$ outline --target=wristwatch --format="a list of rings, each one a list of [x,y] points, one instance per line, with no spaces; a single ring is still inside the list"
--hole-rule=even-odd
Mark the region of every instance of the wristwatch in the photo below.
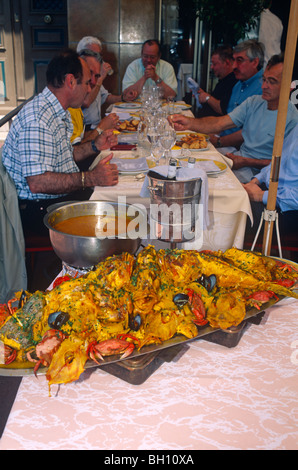
[[[99,151],[96,146],[95,143],[95,141],[93,140],[91,141],[91,145],[93,152],[94,152],[98,154],[99,152]]]
[[[210,98],[210,95],[207,96],[205,101],[207,102]]]
[[[98,133],[100,135],[104,132],[103,129],[101,129],[97,127],[95,129]]]
[[[163,80],[159,77],[156,81],[156,84],[159,85],[162,81]]]

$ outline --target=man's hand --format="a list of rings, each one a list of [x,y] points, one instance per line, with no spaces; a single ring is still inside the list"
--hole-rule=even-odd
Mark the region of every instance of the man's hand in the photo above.
[[[255,178],[248,183],[242,185],[247,192],[249,197],[251,201],[258,202],[262,202],[263,198],[264,192],[260,187],[256,178]]]
[[[112,129],[117,129],[119,124],[119,116],[115,113],[110,113],[109,115],[104,117],[100,122],[99,126],[98,127],[103,130]]]
[[[93,170],[85,173],[85,177],[89,179],[91,177],[93,187],[94,186],[115,186],[118,182],[118,168],[116,164],[109,163],[113,156],[113,152],[100,161]]]
[[[135,90],[129,89],[129,88],[125,90],[122,95],[124,101],[129,102],[129,101],[133,101],[137,98],[138,94],[139,93]]]
[[[247,162],[247,158],[231,153],[227,153],[225,156],[229,158],[233,161],[233,170],[235,170],[248,166]]]
[[[175,114],[170,116],[169,115],[168,119],[170,123],[174,128],[174,129],[178,131],[191,130],[191,122],[193,118],[190,118],[186,116],[179,114]]]
[[[151,64],[147,66],[145,70],[144,75],[146,79],[153,79],[151,80],[155,81],[159,78],[158,77],[156,73],[156,67],[153,65]]]
[[[116,145],[118,140],[116,135],[113,134],[113,129],[109,129],[105,131],[102,134],[97,136],[95,140],[95,144],[99,152],[100,151],[105,150],[110,148]]]
[[[101,66],[101,72],[100,70],[102,80],[104,80],[112,69],[111,65],[109,63],[105,62],[103,62]]]
[[[200,102],[202,104],[206,103],[206,100],[207,96],[210,96],[210,94],[206,92],[202,89],[200,88],[198,92],[199,103]]]

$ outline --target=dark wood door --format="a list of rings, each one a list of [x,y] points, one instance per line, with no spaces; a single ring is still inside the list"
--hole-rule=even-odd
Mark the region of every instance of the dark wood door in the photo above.
[[[3,20],[3,41],[7,47],[0,49],[0,65],[3,58],[3,72],[6,84],[11,86],[6,88],[5,105],[13,107],[20,104],[34,94],[40,92],[46,84],[45,73],[48,63],[57,52],[68,45],[67,12],[67,0],[0,0],[0,24]],[[1,5],[3,14],[1,18]]]

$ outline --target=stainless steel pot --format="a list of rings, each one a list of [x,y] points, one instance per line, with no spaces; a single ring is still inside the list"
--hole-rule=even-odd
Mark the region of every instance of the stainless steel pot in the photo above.
[[[167,242],[184,242],[193,239],[195,235],[196,222],[198,218],[198,205],[200,200],[202,180],[200,178],[183,181],[164,180],[152,175],[148,172],[148,177],[149,183],[148,188],[150,192],[150,227],[151,236]]]
[[[64,205],[47,209],[48,213],[44,218],[44,224],[48,227],[51,243],[55,252],[60,259],[69,265],[83,269],[93,267],[100,261],[110,256],[127,252],[134,254],[138,249],[143,238],[147,236],[147,213],[139,208],[136,208],[134,213],[134,206],[129,204],[119,204],[114,202],[96,201],[85,201],[81,202],[67,203]],[[106,215],[106,211],[110,211],[114,210],[115,215],[122,214],[126,214],[132,217],[136,217],[143,222],[139,225],[143,229],[140,233],[130,232],[121,233],[111,238],[103,238],[72,235],[61,232],[53,227],[59,222],[75,217],[87,215]]]

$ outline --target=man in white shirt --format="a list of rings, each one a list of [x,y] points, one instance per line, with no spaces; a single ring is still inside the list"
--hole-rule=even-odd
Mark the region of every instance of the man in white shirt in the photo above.
[[[137,96],[139,96],[145,84],[149,86],[158,86],[162,91],[164,98],[175,97],[177,93],[177,89],[178,85],[174,69],[171,64],[161,59],[161,51],[159,42],[156,40],[148,40],[143,43],[141,54],[141,58],[134,60],[127,68],[123,79],[122,86],[123,93],[131,91],[136,92]]]

